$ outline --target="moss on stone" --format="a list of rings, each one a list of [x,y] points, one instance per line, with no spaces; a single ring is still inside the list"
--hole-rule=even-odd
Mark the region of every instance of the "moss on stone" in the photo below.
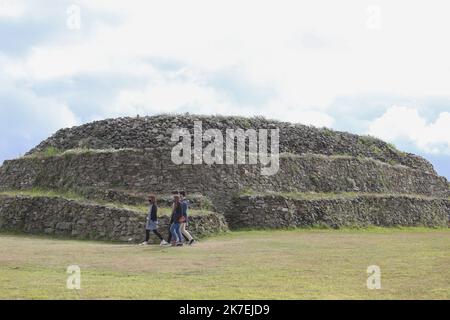
[[[353,199],[359,197],[403,197],[428,200],[444,199],[444,198],[413,194],[387,193],[371,193],[349,192],[278,192],[272,191],[260,192],[248,189],[243,192],[239,193],[239,196],[247,196],[262,197],[273,196],[280,197],[288,199],[309,200],[316,200],[339,199]],[[448,199],[450,200],[450,196]]]
[[[11,190],[1,191],[0,195],[9,196],[43,197],[55,198],[53,197],[62,198],[68,200],[73,200],[82,203],[95,204],[115,208],[121,209],[125,209],[142,213],[147,213],[148,206],[144,205],[132,205],[124,204],[117,202],[111,202],[95,199],[97,200],[88,199],[79,194],[72,191],[58,191],[46,189],[39,188],[35,187],[35,188],[23,190]],[[190,215],[207,215],[212,213],[211,211],[204,209],[190,209],[189,212]],[[167,207],[159,207],[159,214],[167,216],[171,214],[171,208]]]

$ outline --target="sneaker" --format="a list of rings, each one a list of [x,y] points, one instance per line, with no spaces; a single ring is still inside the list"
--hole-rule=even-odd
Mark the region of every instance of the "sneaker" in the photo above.
[[[149,242],[145,241],[144,242],[139,245],[148,245],[148,243]]]
[[[162,246],[168,245],[170,243],[166,242],[168,241],[162,240],[160,244]]]
[[[191,239],[188,244],[191,245],[197,241],[195,239]]]
[[[182,242],[178,242],[177,244],[176,242],[176,246],[183,246],[183,243]]]

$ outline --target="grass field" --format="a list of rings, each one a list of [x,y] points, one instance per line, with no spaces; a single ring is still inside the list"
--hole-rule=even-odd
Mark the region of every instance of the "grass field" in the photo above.
[[[304,229],[276,231],[239,231],[204,240],[191,247],[171,248],[155,246],[141,246],[46,238],[34,236],[0,234],[0,299],[7,299],[179,299],[438,299],[450,299],[450,229],[375,229],[339,230]],[[66,285],[66,268],[70,265],[78,265],[81,269],[81,290],[67,290]],[[381,269],[381,290],[368,290],[366,286],[367,275],[366,270],[369,265],[378,265]]]

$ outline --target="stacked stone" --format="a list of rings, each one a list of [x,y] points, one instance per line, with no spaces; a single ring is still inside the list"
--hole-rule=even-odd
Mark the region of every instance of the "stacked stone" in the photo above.
[[[31,196],[10,196],[0,195],[0,230],[9,231],[17,231],[29,233],[53,235],[79,238],[84,239],[140,242],[144,240],[146,215],[144,213],[128,209],[118,208],[111,206],[66,199],[61,197]],[[189,230],[196,237],[202,237],[227,231],[228,228],[223,216],[216,213],[211,212],[200,215],[194,215],[190,217]],[[167,238],[169,217],[160,215],[159,220],[161,233]]]
[[[388,163],[397,163],[425,171],[434,172],[433,167],[424,159],[415,155],[401,152],[381,140],[370,137],[363,137],[353,134],[291,123],[265,119],[261,117],[247,118],[239,117],[206,116],[186,115],[161,115],[157,116],[132,118],[128,117],[102,120],[75,127],[60,130],[31,150],[28,154],[45,151],[49,146],[61,150],[67,150],[80,148],[95,149],[122,149],[126,148],[139,149],[149,148],[164,149],[170,148],[175,144],[171,139],[173,130],[177,128],[186,128],[193,134],[194,121],[201,121],[203,130],[212,129],[220,129],[224,136],[226,129],[245,129],[280,129],[280,152],[298,154],[311,153],[329,155],[347,155],[373,158]]]
[[[282,227],[320,225],[335,227],[354,225],[413,225],[444,226],[448,221],[450,191],[448,181],[436,173],[429,162],[417,156],[401,152],[381,140],[347,133],[257,118],[159,115],[152,117],[106,119],[71,128],[62,129],[30,151],[24,158],[4,162],[0,170],[0,190],[23,190],[35,188],[74,192],[91,201],[130,204],[144,204],[146,195],[151,192],[158,195],[162,206],[170,207],[170,191],[184,189],[190,193],[193,208],[216,210],[223,214],[233,228],[246,227]],[[37,197],[32,198],[2,197],[0,203],[2,211],[0,229],[9,229],[69,235],[78,237],[120,240],[142,237],[142,216],[134,212],[106,206]],[[220,129],[224,135],[227,129],[280,129],[280,170],[274,176],[263,176],[259,165],[191,164],[176,165],[171,160],[171,150],[177,142],[171,141],[172,130],[184,127],[193,133],[194,121],[201,121],[203,129]],[[209,216],[195,218],[193,224],[200,234],[223,229],[224,217]],[[299,199],[288,194],[317,193],[315,199]],[[328,193],[353,193],[353,196],[329,197]],[[108,227],[97,225],[96,221],[115,221]],[[216,226],[211,226],[208,219],[215,220]],[[28,224],[29,219],[40,222]],[[253,195],[241,195],[248,191]]]
[[[325,196],[309,199],[297,199],[288,195],[254,195],[240,196],[236,203],[236,210],[228,217],[229,227],[276,228],[303,227],[322,226],[335,228],[346,227],[389,226],[412,226],[447,227],[450,220],[450,199],[401,195],[379,195],[359,194],[361,195],[335,197]]]

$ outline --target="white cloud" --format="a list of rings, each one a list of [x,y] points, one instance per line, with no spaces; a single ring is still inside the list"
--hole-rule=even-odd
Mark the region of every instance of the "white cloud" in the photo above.
[[[149,83],[145,88],[139,90],[135,89],[128,89],[120,91],[116,102],[112,107],[108,106],[103,112],[109,116],[115,116],[143,114],[188,112],[202,114],[240,115],[247,116],[262,115],[267,117],[285,121],[294,122],[310,125],[331,127],[335,119],[324,112],[313,110],[306,110],[290,105],[285,101],[275,99],[257,105],[243,105],[237,102],[223,91],[209,85],[202,75],[186,68],[175,72],[163,73],[155,70]]]
[[[2,125],[2,131],[18,132],[25,137],[30,137],[35,129],[47,132],[65,127],[70,127],[79,124],[79,120],[66,103],[52,98],[44,98],[36,96],[34,93],[19,89],[11,89],[7,92],[0,90],[0,99],[6,102],[0,106],[2,117],[0,122]]]
[[[239,114],[248,116],[254,114],[251,106],[244,107],[233,102],[231,98],[224,92],[208,84],[202,75],[189,68],[184,68],[171,72],[163,72],[153,69],[148,78],[148,84],[142,89],[125,89],[120,91],[117,96],[116,102],[112,107],[106,106],[103,112],[109,116],[135,115],[138,114],[142,115],[160,113],[173,113],[188,112],[202,114],[219,114],[228,115]]]
[[[10,159],[18,157],[61,128],[74,126],[80,123],[77,118],[66,104],[50,99],[41,99],[25,93],[21,96],[16,92],[12,91],[11,94],[14,94],[15,101],[7,102],[10,104],[0,106],[0,111],[1,115],[0,122],[0,163],[5,159]],[[5,97],[0,91],[0,100],[4,101]]]
[[[382,116],[374,120],[371,124],[368,133],[388,141],[395,142],[411,142],[415,144],[419,150],[430,153],[438,154],[442,153],[446,154],[450,154],[450,112],[442,112],[434,122],[428,122],[425,118],[421,117],[417,109],[409,107],[397,106],[393,106],[386,111]]]
[[[26,77],[43,80],[86,73],[109,71],[136,72],[146,66],[140,61],[149,57],[159,57],[180,62],[192,68],[208,74],[232,66],[239,65],[248,80],[273,87],[284,102],[304,110],[315,109],[323,112],[335,97],[370,92],[384,92],[408,95],[448,95],[450,79],[448,57],[450,53],[450,44],[444,41],[450,22],[444,15],[441,1],[420,2],[412,1],[379,1],[383,16],[383,28],[376,32],[366,28],[368,2],[352,0],[345,5],[321,0],[314,3],[303,4],[298,1],[227,1],[219,3],[205,0],[181,1],[135,1],[127,7],[120,2],[99,1],[79,1],[83,13],[92,9],[114,11],[122,17],[118,25],[99,25],[90,33],[74,42],[61,41],[35,47],[29,56],[17,62],[24,70],[22,74]],[[309,44],[312,38],[314,45]]]
[[[13,80],[38,83],[85,75],[112,74],[116,73],[142,77],[142,83],[112,92],[110,96],[116,96],[116,102],[97,106],[93,112],[97,117],[140,113],[169,112],[181,109],[191,112],[212,113],[260,114],[273,118],[330,127],[334,122],[329,109],[332,101],[340,96],[348,97],[380,92],[388,95],[419,96],[449,96],[450,70],[450,42],[441,40],[446,38],[450,23],[446,16],[446,1],[377,1],[382,13],[382,29],[375,32],[366,27],[368,6],[374,4],[370,1],[352,0],[343,5],[337,2],[321,0],[305,3],[292,0],[270,1],[244,1],[230,0],[217,3],[207,0],[178,1],[174,0],[163,1],[137,0],[128,2],[78,0],[83,21],[94,27],[88,31],[77,33],[67,29],[67,37],[62,36],[33,47],[25,57],[12,57],[4,70]],[[161,70],[146,63],[153,58],[174,61],[204,79],[224,70],[239,69],[240,77],[255,86],[270,88],[275,94],[258,105],[239,101],[214,84]],[[119,16],[116,24],[89,21],[92,11]],[[48,8],[53,4],[47,0],[48,6],[40,6],[41,2],[27,3],[27,13],[33,14],[33,6]],[[66,10],[61,10],[60,26],[64,31]],[[47,9],[39,9],[39,14],[44,16]]]
[[[25,10],[24,11],[24,6],[22,3],[12,0],[0,0],[0,20],[3,16],[3,18],[18,18],[22,16]]]
[[[288,122],[295,123],[299,123],[307,125],[313,125],[317,127],[331,127],[334,123],[334,118],[325,112],[320,110],[299,108],[291,104],[287,101],[274,99],[276,100],[269,101],[268,104],[258,108],[258,112],[269,118],[272,118]]]
[[[124,90],[119,93],[116,104],[111,111],[113,115],[132,114],[130,115],[169,112],[187,112],[187,111],[199,113],[216,113],[227,114],[233,110],[237,111],[236,107],[229,103],[227,97],[220,95],[214,88],[191,82],[174,81],[170,82],[164,81],[149,84],[144,90]]]
[[[54,97],[41,97],[28,88],[19,85],[0,75],[0,144],[2,147],[0,161],[7,157],[15,157],[47,137],[55,131],[61,128],[74,126],[80,123],[79,119],[72,111],[66,102]],[[5,60],[0,56],[0,70]]]
[[[312,125],[318,127],[326,127],[331,128],[335,120],[329,115],[327,113],[313,110],[307,110],[303,111],[301,110],[296,112],[290,113],[289,112],[281,114],[278,118],[285,121],[290,122],[296,122],[307,125]]]

